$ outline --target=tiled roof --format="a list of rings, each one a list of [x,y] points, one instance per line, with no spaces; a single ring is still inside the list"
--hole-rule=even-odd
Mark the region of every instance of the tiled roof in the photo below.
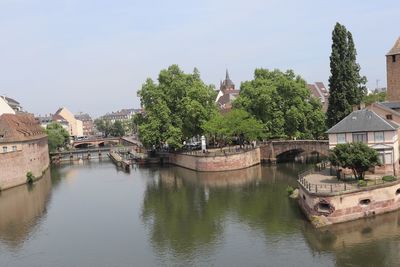
[[[0,142],[12,142],[25,141],[37,139],[41,138],[46,136],[45,132],[32,115],[24,114],[4,114],[0,116]]]
[[[400,109],[400,102],[379,102],[379,104],[391,109]]]
[[[400,38],[398,38],[396,42],[392,48],[387,54],[387,56],[400,54]]]
[[[366,109],[354,111],[331,128],[326,133],[335,133],[358,132],[383,131],[392,131],[398,129],[399,125],[391,121],[385,119],[381,117],[374,112]]]

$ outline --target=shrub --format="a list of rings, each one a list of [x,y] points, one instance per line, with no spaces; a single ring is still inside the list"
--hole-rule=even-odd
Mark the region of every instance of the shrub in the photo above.
[[[29,171],[29,173],[28,171],[26,175],[27,179],[27,183],[29,184],[33,183],[33,182],[35,178],[35,177],[31,171]]]
[[[294,189],[292,186],[287,186],[286,190],[289,196],[290,195],[293,193]]]
[[[364,187],[367,186],[367,181],[363,180],[359,180],[358,182],[358,186],[360,187]]]
[[[388,182],[395,181],[397,178],[391,175],[386,175],[388,176],[384,176],[383,175],[382,180]]]

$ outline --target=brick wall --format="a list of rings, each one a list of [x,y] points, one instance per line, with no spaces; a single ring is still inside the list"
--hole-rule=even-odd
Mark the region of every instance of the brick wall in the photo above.
[[[42,139],[27,141],[19,143],[22,146],[22,150],[0,154],[0,186],[2,190],[26,183],[27,178],[26,176],[27,172],[31,171],[35,177],[41,177],[44,170],[48,168],[49,164],[47,137],[41,138]]]
[[[258,148],[245,152],[233,154],[228,154],[225,156],[198,156],[183,154],[171,154],[169,159],[169,163],[190,169],[198,171],[219,171],[236,170],[245,168],[256,165],[260,163],[260,150],[261,149]]]
[[[394,56],[390,55],[386,57],[387,65],[387,85],[388,101],[400,101],[400,55],[394,55],[395,57],[395,62],[393,62],[393,57]]]

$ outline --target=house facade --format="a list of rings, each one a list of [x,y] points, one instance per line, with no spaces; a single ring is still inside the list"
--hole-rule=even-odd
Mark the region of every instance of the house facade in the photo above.
[[[79,120],[77,120],[73,114],[67,108],[63,107],[63,108],[58,109],[56,113],[52,116],[53,121],[67,121],[69,126],[68,131],[71,137],[76,137],[83,136],[83,122]]]
[[[370,109],[363,109],[354,111],[327,131],[329,138],[329,148],[333,149],[336,145],[340,144],[356,142],[361,142],[366,144],[370,147],[375,149],[379,154],[379,158],[382,164],[383,165],[375,167],[371,172],[382,174],[390,174],[399,175],[399,124],[392,120],[389,120]]]

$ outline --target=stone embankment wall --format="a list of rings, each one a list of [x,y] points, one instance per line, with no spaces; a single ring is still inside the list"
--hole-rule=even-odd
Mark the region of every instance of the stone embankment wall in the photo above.
[[[396,210],[400,208],[400,181],[387,183],[366,188],[349,191],[332,193],[310,193],[305,188],[300,185],[299,192],[299,202],[300,206],[311,221],[317,226],[321,226],[348,221],[384,213]]]
[[[216,154],[212,153],[206,154],[192,155],[183,153],[179,154],[170,154],[168,161],[168,163],[179,166],[189,169],[197,171],[222,171],[235,170],[247,168],[255,165],[260,164],[260,148],[256,148],[251,150],[243,152],[232,153],[228,153],[225,155]]]
[[[47,137],[18,143],[18,151],[10,151],[6,153],[0,153],[0,186],[1,190],[17,186],[27,182],[27,172],[31,171],[35,177],[41,177],[49,165],[49,157]]]

